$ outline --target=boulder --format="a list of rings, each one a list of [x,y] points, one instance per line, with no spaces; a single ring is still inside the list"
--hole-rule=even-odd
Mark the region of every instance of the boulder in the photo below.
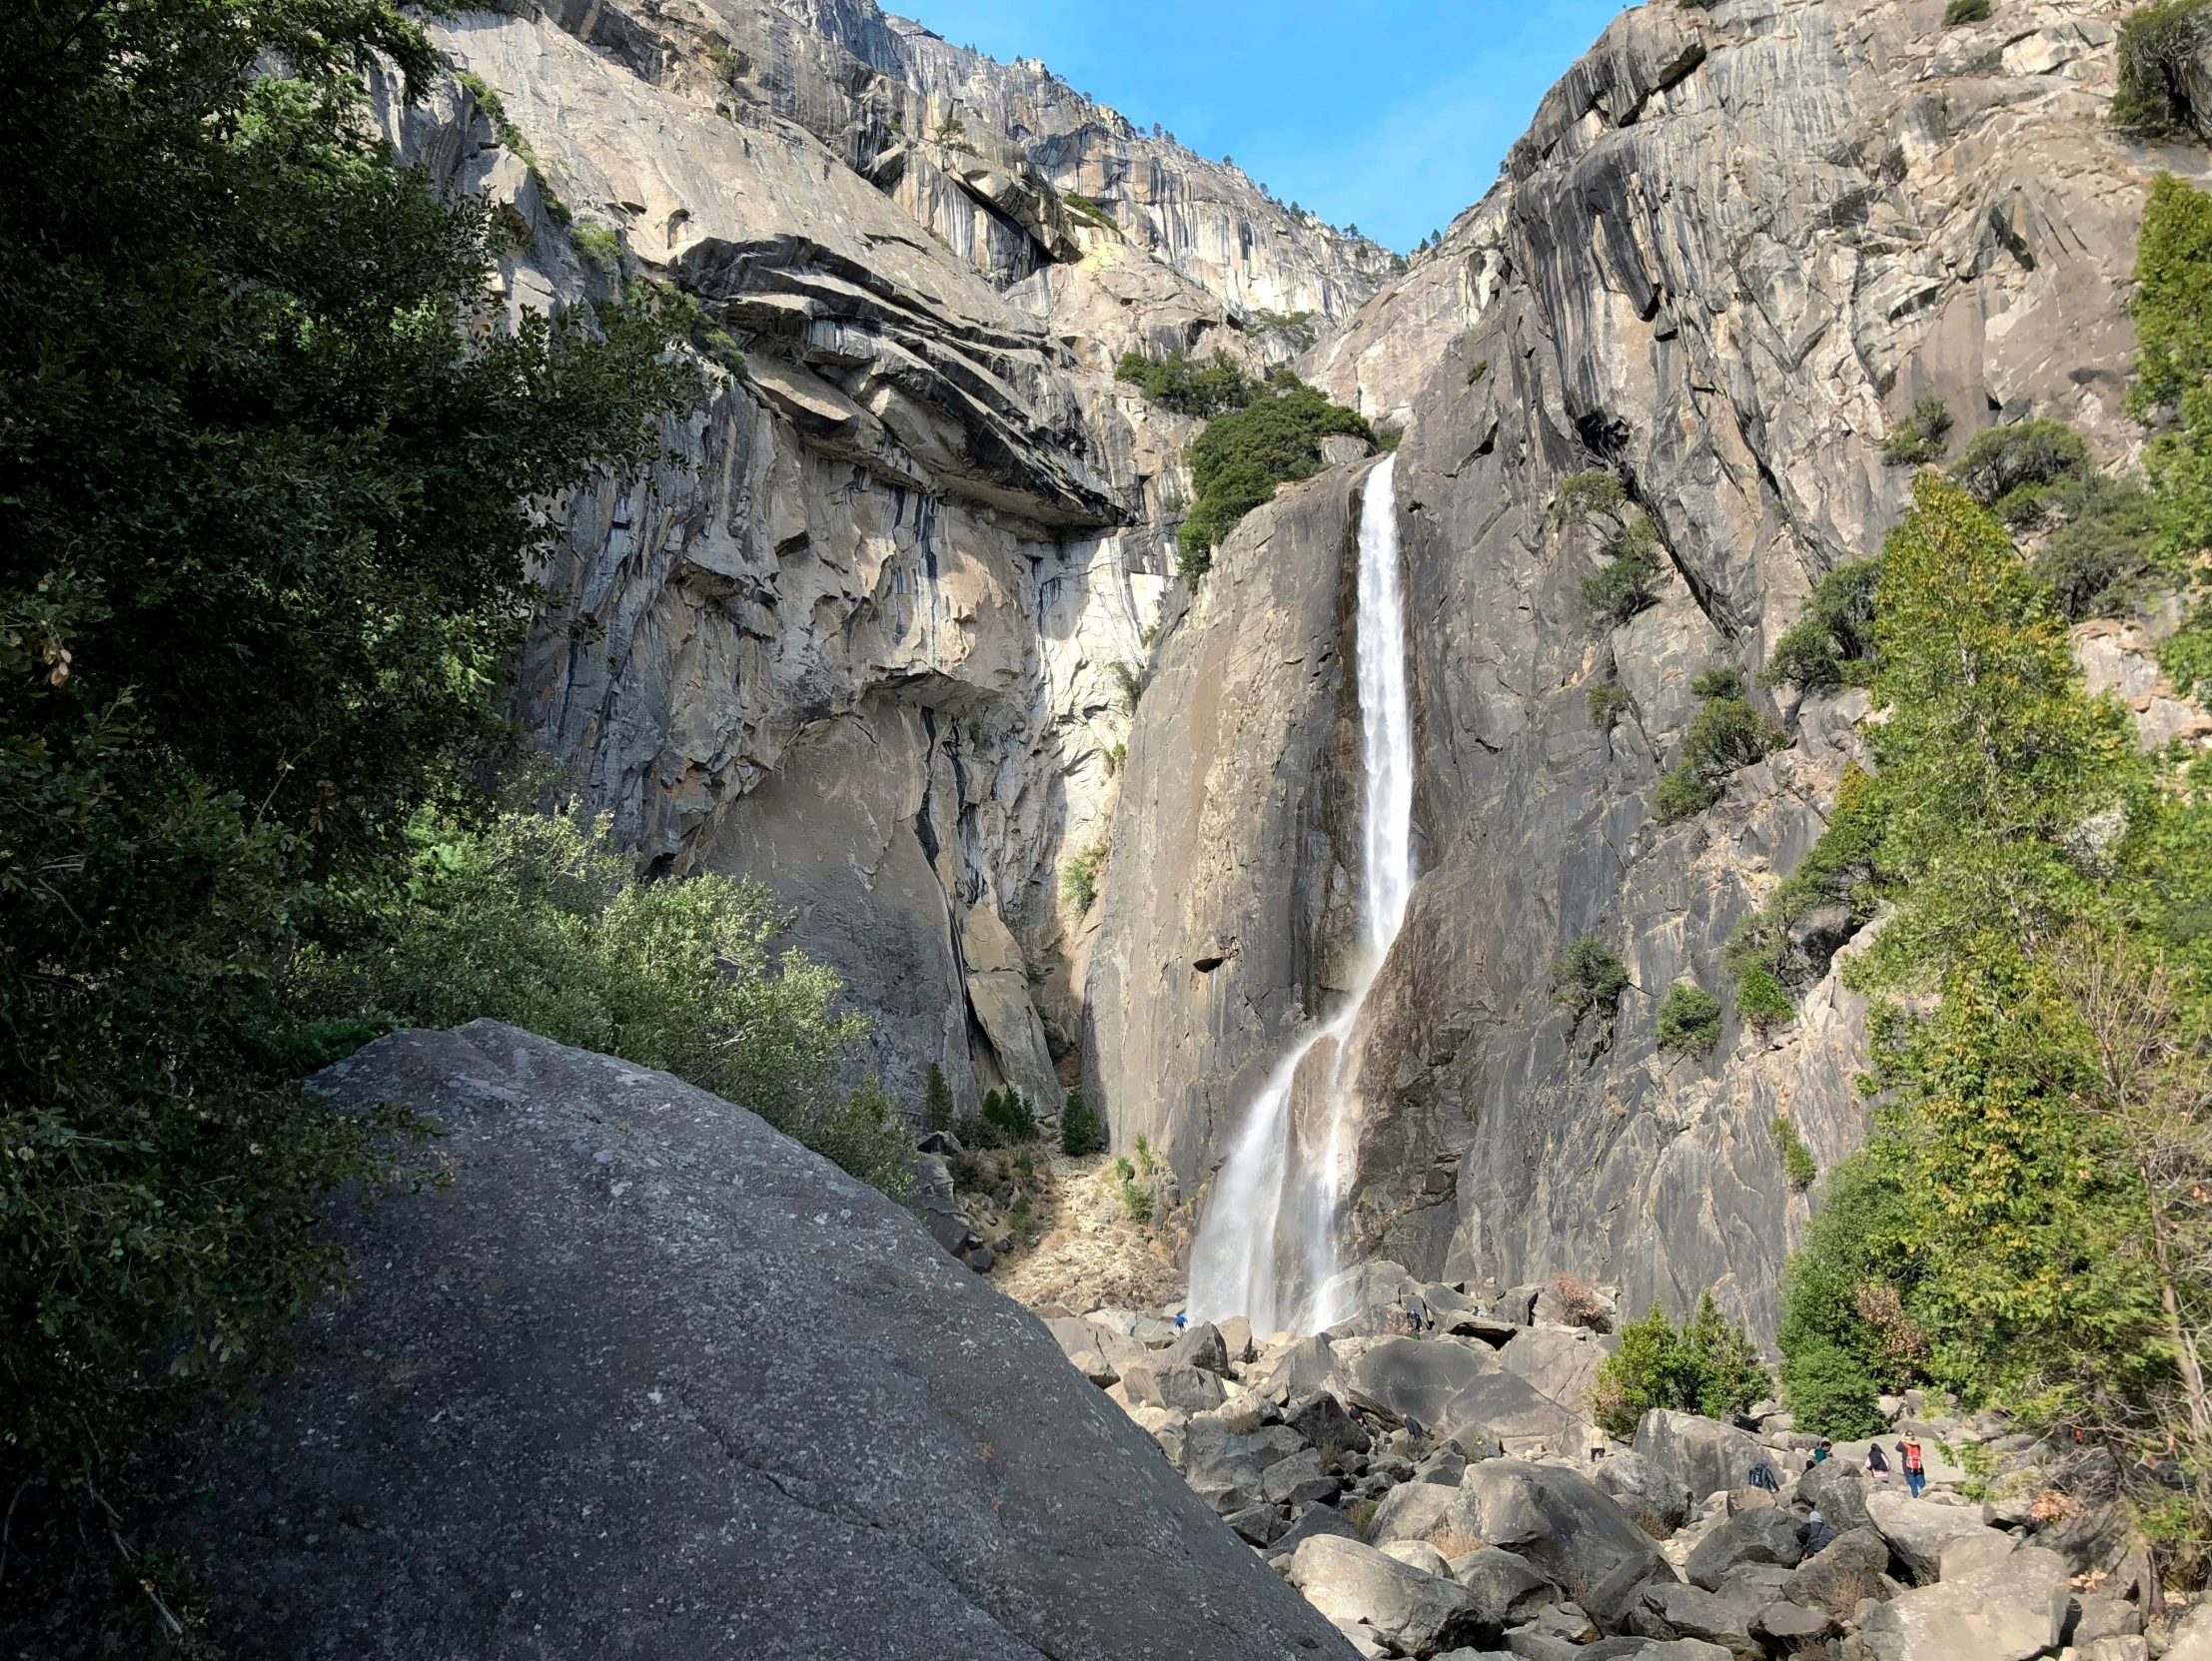
[[[328,1228],[359,1273],[353,1292],[301,1324],[298,1364],[266,1385],[255,1417],[205,1455],[174,1525],[206,1569],[210,1635],[236,1661],[399,1661],[536,1652],[901,1661],[1040,1653],[1096,1660],[1188,1650],[1192,1609],[1208,1610],[1210,1648],[1248,1659],[1345,1654],[1340,1636],[1203,1507],[1137,1426],[1069,1366],[1045,1324],[950,1260],[911,1214],[735,1106],[664,1075],[481,1021],[452,1033],[406,1032],[381,1039],[315,1082],[347,1109],[394,1102],[439,1120],[452,1187],[331,1210]]]
[[[1599,1462],[1592,1474],[1593,1483],[1615,1500],[1639,1527],[1656,1539],[1667,1539],[1688,1520],[1695,1502],[1686,1484],[1641,1454],[1631,1451],[1618,1453]]]
[[[1521,1555],[1563,1587],[1601,1626],[1617,1630],[1647,1582],[1673,1576],[1652,1542],[1610,1498],[1574,1470],[1501,1458],[1470,1464],[1461,1486],[1473,1535]]]
[[[1978,1509],[1939,1505],[1909,1498],[1905,1492],[1876,1489],[1867,1496],[1867,1510],[1873,1525],[1888,1543],[1893,1555],[1914,1584],[1926,1586],[1938,1580],[1943,1542],[1957,1537],[1991,1533],[1980,1520]]]
[[[1741,1564],[1773,1564],[1785,1568],[1795,1567],[1803,1552],[1797,1533],[1801,1518],[1789,1508],[1767,1506],[1732,1515],[1700,1540],[1685,1564],[1685,1577],[1693,1584],[1712,1591],[1729,1571]]]
[[[1463,1476],[1468,1462],[1467,1456],[1455,1445],[1448,1445],[1425,1457],[1414,1467],[1410,1480],[1456,1488]]]
[[[2010,1554],[2017,1542],[2008,1534],[1986,1527],[1975,1533],[1955,1535],[1943,1541],[1939,1549],[1937,1578],[1942,1581],[1952,1581],[1991,1565]]]
[[[1254,1547],[1265,1547],[1279,1537],[1287,1525],[1285,1511],[1271,1503],[1248,1507],[1227,1516],[1223,1519],[1232,1530]]]
[[[1688,1638],[1668,1640],[1626,1636],[1607,1639],[1574,1652],[1577,1661],[1732,1661],[1731,1652],[1722,1646]]]
[[[1211,1322],[1192,1325],[1160,1352],[1159,1359],[1169,1364],[1189,1365],[1218,1375],[1227,1373],[1229,1362],[1227,1346],[1222,1331]]]
[[[2073,1574],[2084,1574],[2114,1569],[2134,1546],[2125,1508],[2117,1503],[2106,1501],[2083,1503],[2074,1513],[2034,1529],[2031,1543],[2065,1557]]]
[[[1559,1602],[1562,1596],[1556,1585],[1524,1557],[1501,1548],[1486,1546],[1451,1561],[1448,1568],[1455,1579],[1477,1596],[1484,1608],[1503,1628],[1525,1623]]]
[[[1350,1539],[1358,1539],[1358,1531],[1347,1516],[1327,1504],[1311,1504],[1295,1512],[1290,1525],[1270,1544],[1269,1558],[1293,1551],[1306,1539],[1324,1534],[1331,1534]]]
[[[1242,1364],[1254,1358],[1254,1342],[1249,1318],[1242,1315],[1225,1318],[1218,1326],[1228,1359],[1234,1363]]]
[[[2066,1563],[2057,1554],[2029,1546],[1958,1579],[1906,1591],[1871,1611],[1861,1628],[1861,1640],[1871,1661],[2025,1661],[2057,1646],[2069,1608]]]
[[[1538,1283],[1511,1287],[1497,1298],[1493,1312],[1516,1325],[1527,1326],[1534,1322],[1537,1298],[1546,1288]]]
[[[1864,1599],[1886,1600],[1891,1593],[1885,1577],[1890,1561],[1889,1543],[1871,1526],[1845,1531],[1813,1557],[1802,1560],[1788,1581],[1788,1597],[1793,1601],[1821,1608],[1840,1620],[1849,1618]]]
[[[1288,1579],[1322,1615],[1338,1623],[1363,1623],[1417,1661],[1457,1647],[1487,1647],[1501,1635],[1470,1591],[1450,1580],[1424,1573],[1369,1546],[1330,1534],[1303,1540],[1290,1561]]]
[[[2068,1641],[2084,1647],[2103,1637],[2137,1635],[2143,1631],[2141,1607],[2121,1596],[2090,1595],[2077,1595],[2078,1613]]]
[[[1836,1628],[1837,1622],[1826,1610],[1788,1601],[1778,1601],[1767,1605],[1752,1619],[1750,1635],[1784,1654],[1826,1653],[1826,1641]]]
[[[1745,1431],[1699,1415],[1657,1409],[1644,1413],[1635,1433],[1634,1450],[1660,1470],[1684,1483],[1692,1495],[1697,1497],[1748,1486],[1751,1469],[1762,1462],[1772,1466],[1775,1455]]]
[[[1741,1661],[1762,1661],[1762,1646],[1749,1635],[1749,1617],[1736,1606],[1694,1585],[1660,1583],[1645,1586],[1640,1603],[1631,1611],[1630,1621],[1642,1634],[1659,1639],[1692,1638],[1722,1646]]]
[[[1869,1486],[1860,1467],[1832,1458],[1811,1464],[1796,1480],[1797,1501],[1818,1511],[1838,1533],[1870,1525],[1871,1520],[1865,1505]]]
[[[1424,1541],[1414,1540],[1395,1540],[1378,1545],[1377,1549],[1398,1561],[1425,1573],[1448,1579],[1454,1579],[1450,1566],[1436,1547]]]
[[[1460,1489],[1419,1482],[1406,1482],[1392,1488],[1380,1502],[1368,1524],[1368,1537],[1378,1544],[1395,1540],[1433,1540],[1452,1532],[1473,1533],[1469,1508]]]
[[[1301,1450],[1304,1444],[1296,1432],[1284,1425],[1262,1426],[1241,1434],[1230,1426],[1232,1416],[1241,1418],[1234,1407],[1191,1415],[1183,1427],[1185,1477],[1194,1485],[1238,1486],[1257,1494],[1264,1472],[1275,1463]]]
[[[2174,1624],[2162,1661],[2212,1661],[2212,1602],[2200,1602]]]
[[[1283,1423],[1292,1429],[1308,1444],[1327,1451],[1368,1452],[1371,1446],[1370,1434],[1347,1412],[1334,1394],[1324,1390],[1311,1393],[1295,1400],[1284,1410]]]
[[[1489,1435],[1511,1444],[1539,1442],[1556,1451],[1581,1440],[1585,1425],[1579,1414],[1542,1393],[1528,1379],[1503,1367],[1500,1354],[1479,1343],[1398,1337],[1376,1341],[1352,1364],[1352,1378],[1360,1394],[1440,1436]]]
[[[1342,1476],[1324,1470],[1321,1454],[1317,1450],[1304,1449],[1267,1467],[1262,1476],[1261,1494],[1269,1503],[1293,1505],[1327,1501],[1334,1498],[1343,1486]]]
[[[1156,1358],[1148,1363],[1134,1363],[1121,1370],[1120,1384],[1132,1402],[1193,1413],[1204,1412],[1222,1406],[1226,1396],[1219,1375],[1188,1364],[1171,1363]]]

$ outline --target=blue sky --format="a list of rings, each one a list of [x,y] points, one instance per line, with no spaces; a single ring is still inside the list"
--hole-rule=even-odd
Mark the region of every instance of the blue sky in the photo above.
[[[996,58],[1039,57],[1075,87],[1144,125],[1159,121],[1191,149],[1217,159],[1226,154],[1275,193],[1403,251],[1483,196],[1543,93],[1591,43],[1620,6],[1615,0],[884,0],[885,9],[912,16],[956,44],[973,46]]]

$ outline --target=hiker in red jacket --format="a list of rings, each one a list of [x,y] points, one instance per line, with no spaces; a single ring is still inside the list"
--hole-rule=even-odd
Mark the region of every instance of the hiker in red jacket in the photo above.
[[[1921,1448],[1916,1436],[1908,1435],[1898,1446],[1910,1496],[1918,1498],[1926,1482]]]

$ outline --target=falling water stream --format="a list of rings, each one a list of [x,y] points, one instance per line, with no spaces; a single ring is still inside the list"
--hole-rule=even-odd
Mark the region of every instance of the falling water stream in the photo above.
[[[1392,455],[1368,476],[1359,534],[1357,667],[1364,763],[1361,947],[1351,995],[1337,1013],[1301,1039],[1276,1067],[1253,1102],[1218,1176],[1193,1252],[1189,1304],[1196,1319],[1248,1315],[1255,1332],[1320,1330],[1345,1312],[1331,1306],[1338,1261],[1340,1213],[1355,1167],[1358,1120],[1344,1053],[1366,995],[1404,920],[1411,889],[1412,738],[1405,663],[1405,617]]]

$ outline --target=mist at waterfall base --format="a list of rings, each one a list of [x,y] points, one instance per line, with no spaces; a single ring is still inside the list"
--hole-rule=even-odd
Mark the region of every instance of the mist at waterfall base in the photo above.
[[[1357,671],[1363,749],[1362,939],[1355,985],[1339,1010],[1304,1037],[1280,1060],[1250,1108],[1216,1180],[1193,1252],[1188,1307],[1194,1320],[1247,1315],[1255,1334],[1322,1329],[1350,1311],[1335,1307],[1342,1206],[1354,1173],[1358,1125],[1357,1078],[1347,1076],[1346,1052],[1365,997],[1404,920],[1411,889],[1412,734],[1405,661],[1405,616],[1394,480],[1395,456],[1389,456],[1368,477],[1359,532]]]

